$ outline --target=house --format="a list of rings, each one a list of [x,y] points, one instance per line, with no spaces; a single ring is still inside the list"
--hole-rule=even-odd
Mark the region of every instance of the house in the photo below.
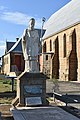
[[[46,31],[43,37],[43,43],[42,54],[43,64],[42,62],[43,67],[42,68],[44,73],[48,75],[52,78],[56,78],[61,80],[70,81],[80,81],[80,0],[71,0],[68,4],[63,7],[51,16],[45,24],[44,27],[45,30],[46,28]]]
[[[19,75],[22,71],[23,73],[24,69],[25,65],[23,64],[25,64],[22,51],[22,46],[21,42],[22,38],[20,38],[18,39],[17,37],[16,42],[10,42],[6,41],[6,46],[5,53],[2,57],[2,73],[8,75],[16,75],[14,74]],[[36,29],[38,30],[39,38],[41,37],[41,29]],[[43,35],[45,31],[46,30],[43,30],[42,35],[43,37]]]
[[[24,61],[22,52],[21,39],[17,39],[17,41],[15,42],[10,42],[6,41],[6,46],[5,53],[2,57],[2,73],[7,74],[5,75],[10,75],[12,72],[12,75],[16,73],[17,74],[21,73],[24,69]]]

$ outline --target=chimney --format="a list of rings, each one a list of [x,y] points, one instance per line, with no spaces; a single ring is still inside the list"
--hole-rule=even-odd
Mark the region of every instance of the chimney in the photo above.
[[[16,38],[16,41],[20,40],[18,39],[20,38]]]

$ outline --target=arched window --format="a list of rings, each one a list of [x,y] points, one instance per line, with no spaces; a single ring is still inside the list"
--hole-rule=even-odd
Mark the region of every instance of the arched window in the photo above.
[[[75,53],[76,51],[76,31],[75,28],[72,34],[72,49]]]
[[[43,48],[43,52],[46,52],[46,42],[44,42]]]
[[[72,31],[72,36],[71,41],[72,47],[69,58],[69,80],[74,81],[78,80],[77,79],[78,73],[77,74],[78,64],[77,51],[76,50],[77,48],[76,43],[77,39],[76,34],[76,30],[74,29],[73,33]]]
[[[52,51],[52,41],[50,39],[50,51]]]
[[[63,57],[66,57],[66,34],[64,34],[63,39]]]

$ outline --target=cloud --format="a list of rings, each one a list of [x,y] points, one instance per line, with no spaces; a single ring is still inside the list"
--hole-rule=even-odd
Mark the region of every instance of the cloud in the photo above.
[[[29,20],[31,17],[32,16],[26,16],[28,15],[18,12],[3,12],[2,17],[1,15],[1,19],[8,21],[13,23],[22,25],[26,25]]]
[[[5,44],[5,41],[4,40],[0,40],[0,45],[3,44]]]
[[[4,40],[0,40],[0,57],[4,55],[5,51],[6,45]]]
[[[0,10],[6,10],[7,8],[8,7],[0,6]]]
[[[0,57],[2,52],[3,53],[4,53],[6,46],[5,41],[1,40],[0,40]]]
[[[0,57],[4,55],[6,46],[4,42],[4,45],[0,40]]]
[[[5,46],[6,46],[5,41],[1,40],[0,41],[0,50],[4,50]]]
[[[4,49],[5,47],[5,45],[0,45],[0,49]]]
[[[16,11],[17,12],[12,12],[7,10],[6,11],[4,6],[0,6],[0,8],[2,11],[0,13],[0,19],[7,21],[11,23],[22,25],[24,25],[28,26],[28,23],[31,18],[34,17],[36,21],[36,25],[35,26],[39,28],[41,28],[41,18],[36,17],[38,16],[33,16],[29,15]]]

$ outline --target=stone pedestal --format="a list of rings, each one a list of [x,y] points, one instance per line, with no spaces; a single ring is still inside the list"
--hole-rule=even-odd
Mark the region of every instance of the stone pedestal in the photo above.
[[[22,72],[24,73],[20,73],[22,74],[18,76],[17,81],[17,98],[19,98],[19,102],[18,105],[23,106],[29,106],[42,105],[46,105],[46,76],[42,73],[36,73]]]

